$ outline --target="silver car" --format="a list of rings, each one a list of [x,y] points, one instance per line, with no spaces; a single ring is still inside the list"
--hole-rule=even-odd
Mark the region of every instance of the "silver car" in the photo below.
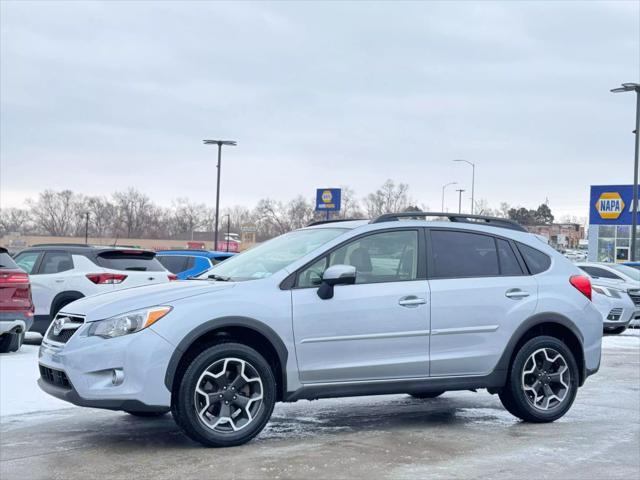
[[[323,222],[275,238],[219,264],[195,280],[140,287],[81,299],[66,306],[49,328],[39,352],[42,390],[78,405],[124,411],[147,417],[170,412],[187,435],[207,446],[230,446],[245,443],[264,429],[276,402],[359,395],[407,393],[420,398],[433,398],[447,391],[484,388],[499,396],[507,411],[528,422],[551,422],[567,413],[579,388],[600,366],[602,319],[591,302],[591,282],[566,258],[512,221],[487,217],[414,212],[384,215],[373,220]]]

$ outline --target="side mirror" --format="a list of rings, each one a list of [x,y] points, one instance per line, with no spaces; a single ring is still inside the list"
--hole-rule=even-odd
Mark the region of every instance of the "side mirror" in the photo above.
[[[356,280],[356,267],[349,265],[335,265],[326,269],[322,277],[322,282],[317,292],[318,296],[324,300],[332,298],[334,294],[334,285],[347,285],[354,284]]]

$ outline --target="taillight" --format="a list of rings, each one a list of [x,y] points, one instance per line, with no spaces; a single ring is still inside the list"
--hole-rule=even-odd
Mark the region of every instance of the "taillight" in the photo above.
[[[177,275],[173,274],[169,274],[168,277],[169,280],[172,281],[178,280],[178,279]]]
[[[587,276],[581,275],[572,275],[569,280],[572,286],[573,286],[578,290],[590,300],[592,299],[592,288],[590,280]]]
[[[10,272],[8,273],[0,273],[0,284],[6,284],[10,283],[15,284],[29,284],[29,278],[27,273],[17,272]]]
[[[118,284],[123,282],[127,277],[127,275],[122,274],[100,273],[98,274],[87,274],[86,277],[95,284]]]

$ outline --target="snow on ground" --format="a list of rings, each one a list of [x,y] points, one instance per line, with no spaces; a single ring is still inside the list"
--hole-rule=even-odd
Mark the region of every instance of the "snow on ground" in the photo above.
[[[55,410],[72,407],[69,403],[59,400],[41,391],[36,382],[39,377],[38,364],[38,352],[39,346],[33,345],[23,345],[19,351],[6,354],[0,354],[0,417],[19,414]]]
[[[57,399],[41,391],[36,382],[39,376],[38,367],[38,345],[23,345],[19,352],[0,355],[0,417],[29,413],[43,412],[71,408],[78,408],[69,403]],[[603,338],[603,348],[608,350],[613,349],[640,349],[640,329],[629,329],[622,334],[618,335],[608,335]]]

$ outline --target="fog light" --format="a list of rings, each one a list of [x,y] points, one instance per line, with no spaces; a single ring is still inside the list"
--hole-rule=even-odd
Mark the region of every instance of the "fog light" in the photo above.
[[[114,369],[112,373],[112,384],[115,386],[122,384],[124,380],[124,373],[122,369]]]

